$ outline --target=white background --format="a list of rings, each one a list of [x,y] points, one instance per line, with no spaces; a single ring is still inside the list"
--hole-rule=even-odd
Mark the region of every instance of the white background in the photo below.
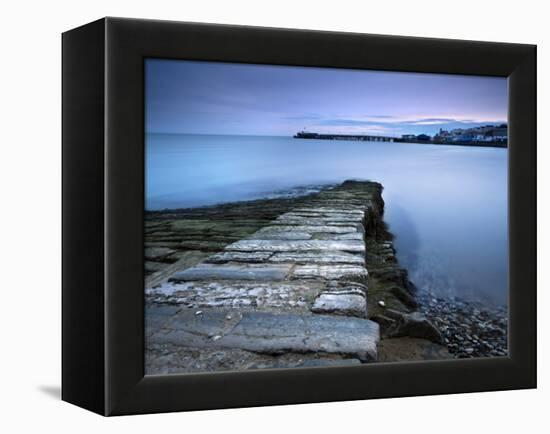
[[[548,345],[543,342],[549,330],[548,289],[548,203],[543,196],[549,185],[548,164],[547,122],[550,118],[548,103],[550,80],[549,59],[545,50],[549,42],[549,15],[542,1],[525,0],[516,2],[455,0],[451,2],[418,0],[412,1],[259,1],[229,0],[225,1],[101,0],[80,1],[4,1],[0,7],[1,24],[0,111],[0,204],[1,305],[0,314],[0,431],[6,433],[44,431],[91,433],[130,432],[237,432],[288,433],[303,430],[309,432],[423,432],[428,433],[501,432],[541,432],[548,429],[549,394]],[[382,400],[109,418],[102,418],[59,400],[60,374],[60,326],[61,136],[61,32],[104,16],[117,16],[312,29],[528,43],[539,45],[538,121],[541,126],[539,153],[539,390]]]

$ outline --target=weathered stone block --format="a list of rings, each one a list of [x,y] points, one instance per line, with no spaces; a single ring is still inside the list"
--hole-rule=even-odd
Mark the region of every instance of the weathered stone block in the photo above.
[[[200,348],[205,347],[236,348],[260,353],[279,354],[290,352],[299,353],[318,352],[342,354],[357,358],[363,361],[372,361],[377,359],[377,346],[379,339],[379,325],[370,320],[352,317],[338,317],[327,315],[303,315],[263,312],[243,312],[237,321],[234,312],[222,310],[208,310],[198,315],[191,310],[182,310],[173,316],[164,329],[153,334],[149,342],[153,344],[161,343]],[[229,315],[234,315],[228,320]]]
[[[360,290],[344,290],[340,291],[326,291],[320,294],[315,301],[312,307],[312,312],[319,313],[334,314],[347,316],[366,317],[367,313],[367,303],[365,293]]]
[[[241,264],[211,264],[203,263],[173,274],[170,280],[175,281],[214,280],[214,279],[225,280],[242,280],[273,281],[282,280],[286,278],[291,268],[290,264]]]
[[[295,267],[292,274],[292,278],[297,279],[321,278],[328,279],[336,279],[356,277],[365,278],[368,276],[368,272],[363,266],[349,265],[321,265],[312,264],[308,265],[299,265]]]
[[[301,241],[265,240],[255,240],[247,239],[231,244],[226,247],[226,251],[260,251],[277,252],[300,251],[317,251],[338,250],[350,252],[356,252],[361,253],[365,252],[365,243],[355,240],[340,240],[336,241],[328,240],[307,240]]]
[[[283,263],[286,262],[298,264],[355,264],[364,266],[365,262],[364,256],[359,254],[354,254],[337,251],[328,251],[326,252],[286,252],[276,253],[269,258],[269,262]]]
[[[147,291],[148,299],[153,300],[157,303],[181,305],[185,307],[210,308],[220,307],[245,309],[249,308],[274,310],[287,309],[303,312],[309,310],[312,302],[322,288],[316,284],[293,281],[266,282],[226,281],[212,281],[168,282]]]
[[[213,255],[209,257],[204,261],[207,263],[219,263],[234,262],[255,263],[259,263],[264,262],[273,255],[273,253],[267,252],[220,252],[220,253]]]
[[[270,233],[281,232],[294,231],[298,231],[312,234],[317,233],[332,233],[336,234],[355,233],[357,232],[357,228],[353,226],[334,226],[318,225],[314,226],[306,225],[271,225],[263,228],[256,232],[256,234]]]
[[[299,231],[280,231],[278,232],[258,232],[249,237],[255,239],[272,240],[308,240],[312,238],[312,234],[307,232]]]

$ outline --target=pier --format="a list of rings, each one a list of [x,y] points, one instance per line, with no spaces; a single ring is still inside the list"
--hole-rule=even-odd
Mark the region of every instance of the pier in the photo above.
[[[397,140],[397,138],[391,137],[372,135],[357,135],[335,134],[321,134],[310,132],[301,131],[294,135],[293,137],[297,139],[307,139],[330,140],[360,141],[393,142]]]

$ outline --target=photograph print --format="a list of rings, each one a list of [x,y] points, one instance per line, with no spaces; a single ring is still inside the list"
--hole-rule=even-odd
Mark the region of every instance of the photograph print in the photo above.
[[[376,363],[503,357],[508,356],[508,118],[508,83],[503,77],[456,75],[158,59],[145,59],[145,202],[144,219],[145,375],[154,375],[358,365]]]

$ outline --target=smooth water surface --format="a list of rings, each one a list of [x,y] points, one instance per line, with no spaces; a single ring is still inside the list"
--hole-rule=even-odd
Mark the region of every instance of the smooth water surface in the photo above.
[[[386,203],[385,218],[394,236],[399,262],[409,270],[411,280],[420,288],[445,297],[457,297],[494,304],[507,304],[507,149],[378,142],[307,140],[281,137],[148,134],[146,138],[146,209],[190,207],[265,197],[275,192],[299,186],[342,182],[347,179],[366,179],[380,182],[384,185],[383,197]]]

